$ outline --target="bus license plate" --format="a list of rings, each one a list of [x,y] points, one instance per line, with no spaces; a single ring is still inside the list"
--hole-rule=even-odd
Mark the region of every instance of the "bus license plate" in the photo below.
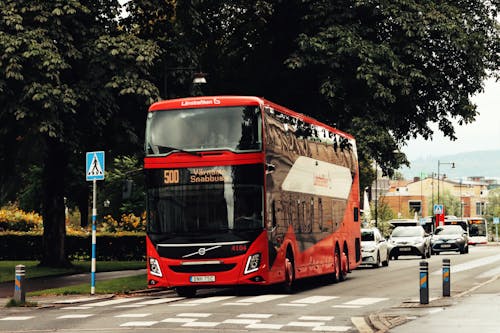
[[[211,282],[215,282],[215,276],[211,275],[209,276],[191,276],[190,278],[190,282],[195,283]]]
[[[400,251],[406,252],[411,251],[411,248],[409,247],[400,247],[399,250]]]

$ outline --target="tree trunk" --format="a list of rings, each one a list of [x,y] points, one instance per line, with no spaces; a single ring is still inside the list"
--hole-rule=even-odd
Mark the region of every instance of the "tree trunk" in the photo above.
[[[71,265],[66,255],[65,246],[65,238],[66,234],[65,221],[65,207],[64,203],[65,181],[65,171],[68,163],[67,154],[64,148],[64,144],[55,139],[49,138],[46,145],[47,149],[43,166],[42,183],[42,205],[43,227],[42,258],[39,266],[56,267],[66,267]]]

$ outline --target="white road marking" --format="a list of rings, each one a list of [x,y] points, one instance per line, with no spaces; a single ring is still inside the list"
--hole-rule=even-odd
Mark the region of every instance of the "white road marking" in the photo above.
[[[266,329],[279,330],[285,325],[273,324],[266,324],[256,323],[258,324],[253,324],[246,326],[245,327],[245,328],[256,329]]]
[[[57,319],[81,319],[90,317],[94,315],[95,314],[72,314],[68,315],[65,315],[57,317]]]
[[[0,320],[5,321],[21,321],[28,320],[36,317],[32,316],[11,316],[9,317],[5,317],[0,319]]]
[[[227,319],[222,322],[222,324],[241,324],[246,325],[259,323],[262,321],[258,319]]]
[[[468,262],[456,265],[451,264],[450,271],[451,273],[455,273],[468,270],[474,269],[478,267],[483,266],[494,263],[495,262],[500,261],[500,255],[493,255],[495,256],[490,256],[478,259],[473,260]],[[442,268],[441,270],[435,271],[430,274],[434,275],[441,275],[442,273]]]
[[[313,296],[309,297],[292,301],[291,303],[299,303],[312,304],[316,304],[321,302],[328,301],[333,299],[340,298],[337,296]]]
[[[497,268],[490,270],[484,272],[477,277],[478,278],[489,278],[500,275],[500,267],[497,267]]]
[[[331,332],[344,332],[348,331],[352,329],[352,327],[348,326],[317,326],[312,329],[312,331]]]
[[[167,318],[163,320],[160,322],[173,323],[186,323],[193,322],[197,320],[196,318]]]
[[[120,325],[120,327],[149,327],[159,322],[157,321],[134,321],[132,322],[128,322]]]
[[[131,298],[123,298],[110,300],[94,303],[90,304],[86,304],[86,306],[96,307],[100,307],[109,306],[120,304],[129,302],[133,302],[138,300],[142,300],[144,298],[142,297],[133,297]]]
[[[212,297],[209,297],[191,300],[183,303],[181,304],[195,304],[193,305],[208,304],[213,303],[229,299],[236,297],[234,296],[216,296]]]
[[[201,322],[196,321],[192,322],[186,323],[181,326],[185,327],[214,327],[220,324],[220,322]]]
[[[161,298],[144,301],[137,303],[139,305],[155,305],[159,304],[168,303],[184,299],[184,297],[176,297],[172,298]]]
[[[299,303],[295,304],[291,303],[279,303],[278,306],[282,306],[297,307],[305,307],[309,305],[307,304]]]
[[[178,317],[189,317],[202,318],[206,318],[212,315],[211,313],[181,313],[176,315]]]
[[[302,320],[306,321],[308,320],[315,321],[330,321],[334,319],[334,316],[302,316],[297,319]]]
[[[276,295],[270,294],[272,295],[264,295],[247,298],[237,301],[237,303],[261,303],[278,299],[289,296],[287,295]]]
[[[363,307],[359,305],[350,305],[340,304],[338,305],[331,306],[334,308],[338,308],[351,309],[357,309]]]
[[[321,326],[325,324],[324,322],[308,321],[301,321],[303,322],[296,321],[292,321],[294,322],[290,322],[285,326],[303,327],[316,327]]]
[[[135,313],[137,314],[131,313],[133,314],[124,314],[113,316],[116,318],[143,318],[148,316],[152,314],[150,313]]]
[[[68,306],[70,307],[66,307],[60,308],[63,310],[87,310],[93,308],[89,306]]]
[[[236,317],[241,318],[248,318],[263,319],[267,319],[273,316],[273,314],[241,314]]]
[[[347,302],[343,303],[343,305],[350,305],[363,306],[370,305],[383,301],[388,300],[388,298],[370,298],[366,297],[368,298],[360,298]]]

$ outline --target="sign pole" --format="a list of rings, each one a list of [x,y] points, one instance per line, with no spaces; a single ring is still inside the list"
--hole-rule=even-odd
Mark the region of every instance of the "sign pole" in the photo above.
[[[105,164],[104,151],[99,151],[97,152],[87,152],[86,157],[86,181],[93,181],[92,225],[92,235],[91,258],[91,295],[95,295],[95,287],[96,257],[96,230],[97,210],[96,206],[97,198],[97,180],[104,180],[105,174],[104,170]]]
[[[92,220],[92,246],[91,253],[92,251],[91,264],[91,295],[95,295],[95,283],[96,261],[96,221],[97,217],[96,200],[97,195],[96,192],[96,186],[97,182],[94,178],[93,183],[93,197]]]

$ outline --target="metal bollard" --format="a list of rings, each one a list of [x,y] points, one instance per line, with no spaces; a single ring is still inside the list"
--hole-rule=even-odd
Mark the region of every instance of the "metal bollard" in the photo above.
[[[17,302],[21,303],[25,303],[25,290],[24,285],[25,269],[25,265],[16,265],[15,270],[15,283],[14,300]]]
[[[443,259],[442,264],[442,269],[443,289],[443,296],[450,296],[451,273],[450,270],[450,259]]]
[[[429,302],[429,285],[428,276],[429,278],[428,269],[428,262],[424,261],[421,261],[420,264],[420,304],[428,304]]]

